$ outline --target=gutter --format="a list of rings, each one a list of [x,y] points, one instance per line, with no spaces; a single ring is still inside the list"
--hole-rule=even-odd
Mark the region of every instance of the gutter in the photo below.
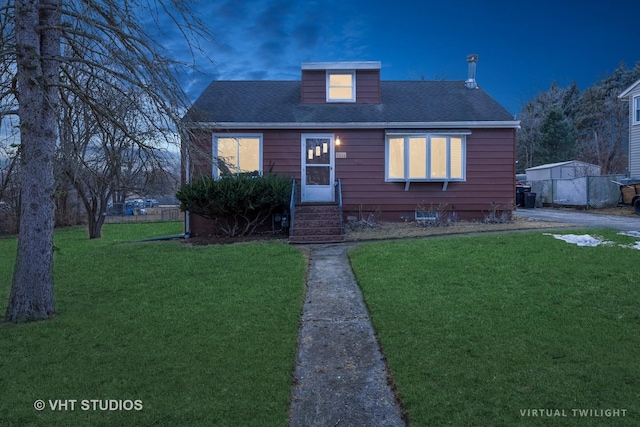
[[[202,129],[220,128],[225,129],[333,129],[405,129],[409,128],[414,129],[448,128],[456,129],[463,128],[507,128],[520,129],[520,120],[508,121],[475,121],[453,122],[329,122],[325,123],[277,122],[209,122],[189,123],[184,125],[189,128]]]

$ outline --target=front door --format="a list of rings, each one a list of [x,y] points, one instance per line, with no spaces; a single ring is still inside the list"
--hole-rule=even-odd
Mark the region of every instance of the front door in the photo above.
[[[301,183],[301,202],[334,202],[334,135],[330,134],[303,134],[301,141],[302,160]]]

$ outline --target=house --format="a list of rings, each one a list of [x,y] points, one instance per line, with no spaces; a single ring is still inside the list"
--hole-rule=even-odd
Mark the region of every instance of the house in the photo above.
[[[629,180],[640,182],[640,80],[637,80],[628,88],[622,92],[618,97],[622,100],[629,101],[629,164],[628,168],[629,174]]]
[[[569,161],[540,165],[526,169],[526,177],[527,181],[537,181],[553,179],[570,179],[588,176],[597,176],[601,175],[601,166],[579,161],[574,160]]]
[[[221,175],[215,159],[225,158],[236,172],[279,172],[292,174],[296,181],[296,196],[292,234],[301,233],[302,212],[310,206],[338,205],[340,221],[358,216],[363,212],[378,212],[380,220],[397,221],[414,218],[421,207],[439,206],[464,220],[481,219],[493,209],[512,210],[515,198],[515,138],[519,122],[476,83],[475,76],[477,55],[468,55],[468,79],[460,81],[385,81],[380,78],[381,62],[354,62],[302,63],[300,81],[212,81],[184,117],[184,180],[203,174]],[[188,220],[187,231],[195,235],[209,232],[207,221],[193,216]]]

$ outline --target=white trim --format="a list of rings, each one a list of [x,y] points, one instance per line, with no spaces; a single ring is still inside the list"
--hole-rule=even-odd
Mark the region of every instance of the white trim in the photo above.
[[[636,87],[640,85],[640,79],[639,79],[636,81],[630,86],[626,89],[619,95],[618,94],[618,98],[622,99],[626,99],[628,97],[629,93],[633,91]]]
[[[640,123],[640,93],[632,98],[631,107],[632,120],[631,121],[632,125],[639,125]]]
[[[309,62],[301,64],[301,69],[304,70],[370,70],[381,69],[381,61],[356,61],[354,62]]]
[[[408,191],[409,187],[412,182],[442,182],[443,186],[442,191],[446,191],[449,182],[466,182],[467,148],[467,140],[465,134],[456,133],[434,132],[426,132],[421,134],[410,133],[398,134],[393,134],[387,133],[385,137],[385,163],[384,178],[385,182],[405,182],[405,191]],[[426,163],[426,171],[428,177],[431,167],[431,139],[434,137],[443,138],[447,138],[446,150],[447,154],[447,177],[435,178],[414,178],[406,176],[409,169],[410,156],[407,155],[409,144],[408,138],[422,136],[426,138],[427,150],[425,161]],[[396,137],[402,137],[404,140],[404,170],[405,176],[401,178],[389,178],[389,136]],[[462,140],[462,151],[461,155],[462,171],[462,178],[451,178],[451,138],[458,138]]]
[[[263,133],[212,133],[212,153],[211,151],[212,158],[212,174],[215,178],[219,178],[219,172],[216,163],[213,159],[217,156],[217,138],[255,138],[259,139],[259,174],[262,175],[263,173]]]
[[[468,129],[462,130],[450,129],[452,130],[444,129],[430,129],[426,133],[425,130],[418,130],[410,129],[412,130],[400,131],[387,131],[384,135],[391,136],[407,136],[419,134],[419,135],[423,135],[427,133],[433,135],[442,135],[446,136],[461,135],[470,135],[473,133]]]
[[[333,202],[335,198],[334,184],[335,178],[335,134],[303,133],[300,140],[301,162],[301,202]],[[327,186],[321,185],[314,185],[307,189],[306,180],[306,168],[308,167],[306,163],[307,158],[306,143],[307,139],[315,139],[313,138],[324,139],[329,139],[329,164],[322,166],[318,165],[309,167],[324,167],[329,166],[330,170],[329,179],[329,183]],[[317,190],[314,192],[309,195],[309,190]]]
[[[326,103],[345,102],[352,102],[352,103],[356,101],[356,72],[352,70],[333,70],[329,71],[326,71]],[[330,86],[330,77],[333,75],[351,75],[351,86]],[[330,97],[330,90],[332,87],[337,88],[346,88],[350,87],[352,92],[350,98],[334,98]]]
[[[256,129],[333,129],[337,128],[346,129],[405,129],[409,128],[416,129],[450,128],[452,129],[471,128],[478,129],[499,128],[520,129],[520,121],[463,121],[461,122],[329,122],[325,123],[311,122],[307,123],[303,122],[199,122],[183,123],[184,127],[188,129],[226,129],[230,130],[239,129],[251,130]]]

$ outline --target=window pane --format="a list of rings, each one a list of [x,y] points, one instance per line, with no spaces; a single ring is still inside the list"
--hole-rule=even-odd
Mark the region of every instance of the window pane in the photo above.
[[[330,98],[333,99],[352,99],[352,88],[337,88],[333,87],[335,88],[330,88],[329,93]]]
[[[353,73],[339,74],[330,73],[328,77],[329,79],[329,86],[328,90],[329,99],[338,100],[342,99],[345,100],[354,100],[354,77]]]
[[[463,179],[462,150],[462,138],[450,138],[450,154],[451,158],[450,163],[450,178],[455,179]]]
[[[640,123],[640,97],[636,97],[635,100],[635,105],[634,112],[635,122]]]
[[[447,151],[446,153],[447,139],[445,138],[440,138],[436,137],[431,139],[431,171],[430,178],[447,178]]]
[[[352,74],[330,74],[329,78],[329,82],[330,86],[347,86],[351,87],[352,85],[352,78],[353,78]]]
[[[310,166],[305,168],[306,174],[306,185],[330,185],[330,167],[318,166]]]
[[[225,175],[229,173],[237,173],[237,140],[234,138],[218,138],[218,167],[221,175]]]
[[[389,138],[389,150],[388,169],[389,167],[388,176],[390,178],[404,178],[404,138]]]
[[[260,161],[259,157],[260,153],[260,142],[259,138],[239,138],[239,172],[252,172],[260,170]]]
[[[427,157],[426,138],[409,138],[409,178],[427,178],[427,172],[426,161]]]

